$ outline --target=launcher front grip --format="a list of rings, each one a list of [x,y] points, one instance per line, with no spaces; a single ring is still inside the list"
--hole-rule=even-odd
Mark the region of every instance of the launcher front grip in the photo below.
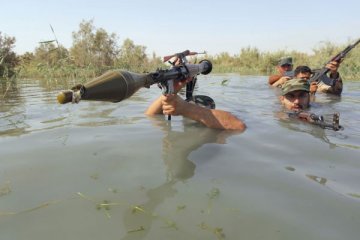
[[[80,101],[81,97],[80,91],[78,89],[77,91],[71,90],[63,90],[65,91],[61,91],[57,96],[57,99],[58,103],[62,104],[71,103],[78,103]]]

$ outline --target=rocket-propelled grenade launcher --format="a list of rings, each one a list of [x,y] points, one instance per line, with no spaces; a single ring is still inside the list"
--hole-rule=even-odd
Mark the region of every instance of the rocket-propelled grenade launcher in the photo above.
[[[174,92],[173,85],[173,81],[182,81],[191,77],[195,77],[200,74],[204,74],[205,75],[211,72],[212,68],[211,62],[207,60],[203,60],[196,64],[183,63],[178,65],[174,65],[169,69],[159,69],[154,72],[143,74],[135,73],[124,70],[120,70],[110,71],[84,84],[79,84],[75,86],[70,90],[61,91],[57,97],[59,103],[63,104],[71,102],[73,103],[77,103],[81,100],[89,100],[100,101],[119,102],[130,97],[141,88],[144,87],[148,88],[154,84],[159,84],[161,87],[164,94],[169,94]],[[184,52],[187,53],[188,50]]]

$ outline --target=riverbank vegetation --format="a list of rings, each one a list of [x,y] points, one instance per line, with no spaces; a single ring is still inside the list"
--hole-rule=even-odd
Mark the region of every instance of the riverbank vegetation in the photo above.
[[[71,47],[67,49],[58,42],[54,32],[54,40],[40,42],[33,52],[28,52],[18,56],[13,50],[16,41],[15,38],[0,34],[0,77],[7,78],[13,77],[28,78],[59,79],[70,79],[85,80],[97,76],[110,69],[124,69],[138,73],[153,71],[160,67],[165,67],[160,57],[153,53],[149,56],[146,52],[146,46],[137,45],[130,39],[126,39],[120,43],[118,36],[114,33],[109,33],[104,29],[95,27],[92,20],[88,21],[83,20],[79,25],[79,29],[72,33],[73,42]],[[214,68],[213,73],[237,73],[249,75],[268,75],[274,73],[278,59],[284,56],[293,56],[294,65],[307,65],[313,68],[320,68],[333,56],[352,43],[349,39],[349,43],[338,45],[328,42],[323,43],[314,49],[312,54],[295,51],[280,50],[273,52],[264,52],[255,47],[241,48],[238,54],[232,55],[226,52],[213,55],[205,55],[201,57],[212,61]],[[341,65],[339,70],[345,80],[360,80],[360,45],[352,50]]]

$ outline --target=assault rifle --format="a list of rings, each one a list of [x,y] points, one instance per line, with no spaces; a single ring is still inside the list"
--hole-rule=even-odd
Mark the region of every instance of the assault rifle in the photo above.
[[[335,131],[341,130],[344,128],[343,127],[339,125],[339,119],[340,115],[337,112],[333,114],[332,123],[327,123],[322,115],[318,115],[310,112],[300,111],[296,111],[294,112],[288,112],[288,116],[292,118],[295,118],[306,121],[312,124],[320,126],[321,128],[334,130]]]
[[[169,69],[159,69],[154,72],[143,74],[135,73],[123,70],[110,71],[84,84],[79,84],[75,86],[70,90],[61,91],[57,97],[59,103],[63,104],[71,102],[73,103],[77,103],[81,100],[91,100],[102,101],[119,102],[130,97],[141,88],[144,87],[148,88],[155,83],[162,87],[163,94],[170,94],[174,92],[174,81],[182,81],[191,77],[195,77],[200,74],[204,74],[205,75],[211,72],[212,68],[211,62],[207,60],[200,61],[199,64],[189,64],[183,60],[178,65],[174,65]],[[182,56],[184,58],[191,53],[185,54],[186,50]]]
[[[328,67],[327,69],[326,66],[327,64],[333,61],[340,63],[341,63],[346,56],[356,45],[360,43],[360,39],[353,44],[351,44],[339,53],[333,57],[326,63],[324,67],[319,70],[314,72],[313,76],[310,78],[310,82],[319,82],[321,81],[326,84],[330,86],[334,86],[336,82],[335,79],[332,79],[330,78],[326,75],[329,71]]]
[[[202,52],[192,52],[189,50],[185,50],[185,51],[178,53],[172,54],[174,55],[164,56],[163,58],[163,62],[168,62],[173,65],[175,65],[176,62],[179,58],[183,63],[187,62],[186,58],[187,56],[191,56],[201,54],[206,54],[206,51]],[[176,59],[172,62],[169,62],[169,61],[171,58],[175,58]]]

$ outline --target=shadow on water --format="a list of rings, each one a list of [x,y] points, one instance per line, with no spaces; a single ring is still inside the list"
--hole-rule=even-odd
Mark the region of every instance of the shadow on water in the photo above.
[[[124,214],[124,223],[127,234],[122,239],[145,239],[151,228],[154,220],[159,219],[163,221],[166,228],[172,228],[177,229],[176,223],[168,219],[153,214],[157,206],[166,200],[165,199],[174,197],[177,191],[174,185],[180,181],[185,181],[193,177],[195,172],[196,166],[194,162],[188,159],[190,154],[204,145],[210,143],[225,144],[227,137],[239,133],[228,131],[215,130],[202,127],[195,123],[187,123],[184,120],[183,130],[179,131],[173,130],[170,123],[163,120],[163,118],[153,117],[151,119],[153,125],[161,129],[164,135],[162,141],[162,156],[166,170],[167,179],[165,183],[155,188],[148,190],[146,194],[149,200],[141,205],[143,212],[138,213],[134,213],[133,209],[127,210]],[[187,138],[187,142],[182,140]]]

